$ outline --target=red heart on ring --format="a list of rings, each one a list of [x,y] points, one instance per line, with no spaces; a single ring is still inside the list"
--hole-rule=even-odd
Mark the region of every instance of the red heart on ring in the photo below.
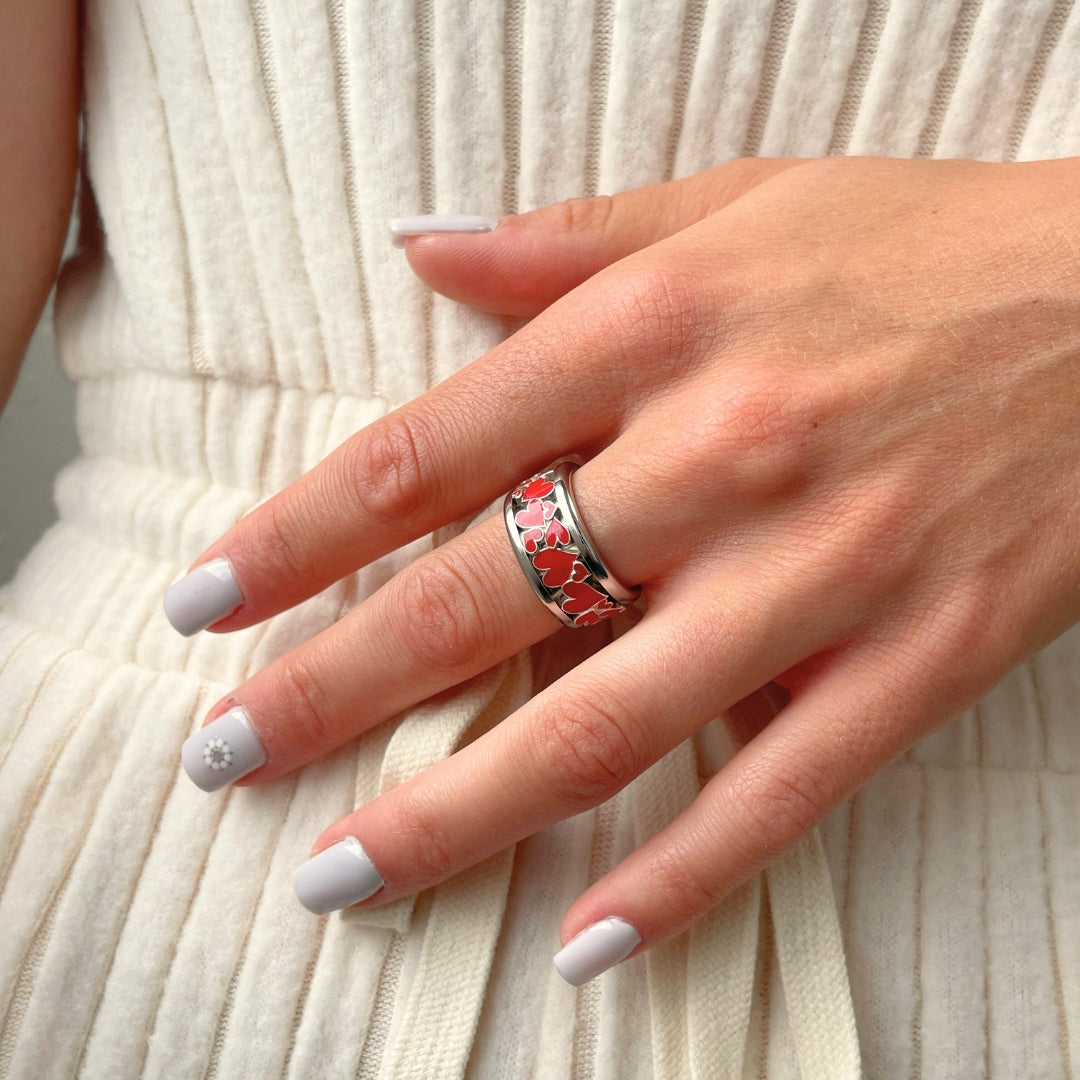
[[[575,617],[574,621],[576,625],[581,626],[592,625],[599,622],[620,610],[617,606],[605,598],[594,607]]]
[[[554,484],[549,480],[539,477],[534,477],[527,485],[524,492],[524,499],[529,500],[541,498],[551,493],[554,489]]]
[[[544,502],[538,498],[529,501],[526,509],[517,511],[515,518],[516,523],[523,528],[538,527],[542,528],[547,520],[553,517],[555,510],[554,504]]]
[[[574,571],[576,560],[576,554],[561,549],[545,548],[533,557],[532,561],[534,568],[541,572],[541,579],[544,585],[551,588],[562,586],[569,581]]]
[[[605,599],[604,595],[586,583],[573,581],[567,581],[564,587],[564,591],[569,599],[562,604],[562,609],[569,614],[577,614],[586,611]]]

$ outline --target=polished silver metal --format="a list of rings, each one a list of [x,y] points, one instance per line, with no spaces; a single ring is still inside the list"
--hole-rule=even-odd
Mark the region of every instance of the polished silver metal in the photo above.
[[[605,565],[577,509],[573,488],[573,475],[582,462],[576,455],[570,455],[520,483],[505,496],[503,510],[505,523],[512,547],[528,581],[540,600],[566,625],[581,629],[616,614],[640,596],[640,587],[628,588],[619,583]]]

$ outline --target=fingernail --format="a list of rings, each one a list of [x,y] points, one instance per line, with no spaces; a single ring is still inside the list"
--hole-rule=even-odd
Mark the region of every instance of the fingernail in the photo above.
[[[264,764],[267,757],[251,723],[247,708],[236,706],[215,719],[185,741],[182,748],[182,764],[190,779],[204,791],[218,790]]]
[[[372,895],[386,884],[355,837],[348,836],[321,851],[295,870],[293,882],[295,894],[304,907],[319,915],[350,906]]]
[[[631,924],[620,918],[612,916],[591,924],[572,938],[552,960],[560,975],[574,986],[579,986],[605,971],[627,957],[642,940],[639,934]]]
[[[391,219],[389,223],[392,244],[399,248],[404,246],[404,237],[436,232],[481,233],[493,230],[498,224],[497,220],[475,215],[453,214],[431,214]]]
[[[217,621],[237,608],[243,600],[230,563],[226,558],[221,557],[202,564],[168,588],[162,598],[165,614],[174,628],[185,636],[189,636]]]

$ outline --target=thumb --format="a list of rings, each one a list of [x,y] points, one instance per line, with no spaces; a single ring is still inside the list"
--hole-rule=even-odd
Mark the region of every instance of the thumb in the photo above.
[[[689,177],[590,198],[573,198],[525,213],[503,217],[492,231],[478,233],[429,231],[404,237],[402,243],[412,270],[432,289],[450,298],[487,312],[531,317],[605,267],[718,211],[772,176],[810,159],[738,158]]]

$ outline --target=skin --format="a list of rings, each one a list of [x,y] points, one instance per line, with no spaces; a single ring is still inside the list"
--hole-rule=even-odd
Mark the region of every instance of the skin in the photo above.
[[[14,384],[26,347],[44,307],[58,267],[70,215],[78,157],[79,86],[77,56],[78,34],[78,6],[68,0],[0,0],[0,235],[3,239],[3,257],[0,261],[0,411],[4,406]]]
[[[1080,619],[1080,158],[1018,164],[835,157],[817,160],[733,161],[691,178],[506,218],[492,234],[418,237],[405,244],[412,269],[435,290],[487,311],[534,316],[521,330],[438,386],[355,434],[317,467],[242,519],[191,565],[224,555],[233,561],[246,602],[213,630],[244,628],[302,600],[375,557],[491,501],[558,456],[576,450],[587,460],[574,479],[582,514],[617,579],[643,587],[642,618],[620,637],[563,629],[528,589],[497,514],[412,563],[340,621],[260,671],[209,710],[207,722],[238,702],[248,706],[269,758],[244,784],[272,781],[409,706],[541,641],[570,651],[563,673],[514,713],[450,757],[325,828],[312,853],[350,834],[359,838],[388,884],[361,906],[370,907],[435,884],[549,824],[597,805],[710,720],[725,713],[738,749],[685,811],[588,889],[564,914],[561,941],[611,913],[629,920],[644,938],[635,954],[679,933],[797,840],[899,754],[979,700],[1011,670]]]
[[[619,578],[644,585],[646,617],[613,644],[605,630],[563,631],[527,589],[497,517],[419,560],[339,623],[260,672],[209,711],[207,722],[239,700],[250,706],[270,761],[241,783],[271,781],[408,706],[530,645],[545,651],[562,678],[458,754],[327,828],[312,851],[355,833],[390,883],[363,907],[432,885],[538,828],[602,801],[698,726],[721,712],[740,750],[678,818],[582,895],[563,918],[561,940],[614,911],[633,921],[649,947],[679,932],[797,839],[890,760],[980,698],[1011,669],[1080,619],[1077,490],[1080,332],[1078,159],[1003,165],[837,157],[820,161],[738,159],[688,179],[506,218],[493,235],[412,238],[405,245],[411,266],[432,289],[486,311],[536,317],[524,330],[428,394],[353,437],[323,464],[237,524],[192,565],[226,553],[239,570],[247,602],[214,631],[245,627],[294,604],[377,556],[491,500],[568,448],[592,458],[576,477],[583,513]],[[1,408],[55,276],[70,210],[78,153],[77,6],[73,3],[0,3],[0,376]],[[548,401],[528,392],[538,381],[561,388]]]

